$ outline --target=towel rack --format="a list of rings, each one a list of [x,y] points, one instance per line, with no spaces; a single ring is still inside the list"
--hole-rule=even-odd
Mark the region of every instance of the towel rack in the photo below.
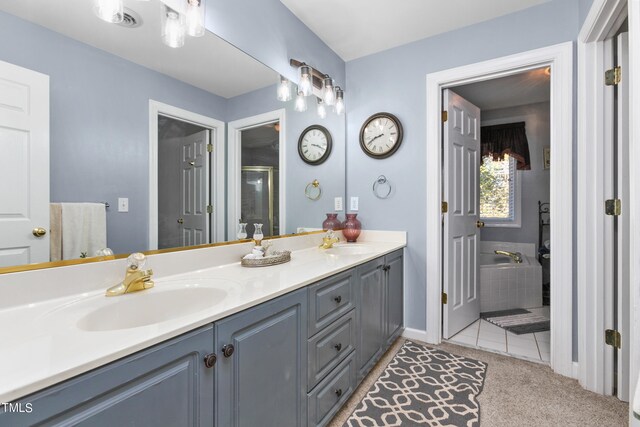
[[[111,206],[110,205],[108,202],[101,202],[99,203],[103,203],[107,209]]]

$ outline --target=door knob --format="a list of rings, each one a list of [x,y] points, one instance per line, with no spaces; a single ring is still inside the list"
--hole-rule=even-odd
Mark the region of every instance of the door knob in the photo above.
[[[178,224],[182,224],[184,223],[184,219],[182,218],[178,218],[177,221]]]
[[[228,357],[227,358],[233,355],[234,351],[234,346],[231,344],[227,344],[222,347],[222,350],[224,357]]]
[[[208,368],[213,368],[217,360],[217,358],[215,354],[211,353],[211,354],[206,355],[204,359],[205,365]]]
[[[483,228],[485,225],[486,224],[482,221],[478,220],[477,222],[476,220],[476,227],[479,228]]]
[[[32,230],[32,234],[37,237],[43,237],[47,233],[46,229],[41,227],[37,227]]]

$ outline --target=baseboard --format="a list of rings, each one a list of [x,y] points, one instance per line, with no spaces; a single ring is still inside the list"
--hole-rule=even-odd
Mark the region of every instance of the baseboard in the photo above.
[[[579,362],[574,362],[576,361],[572,362],[572,368],[571,377],[574,379],[578,380],[579,378],[580,373],[579,366]]]
[[[421,330],[410,328],[405,328],[402,334],[404,338],[417,340],[428,343],[427,334],[425,330]]]

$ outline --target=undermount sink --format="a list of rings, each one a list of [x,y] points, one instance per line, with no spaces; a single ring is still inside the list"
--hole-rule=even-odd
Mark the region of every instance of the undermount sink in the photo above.
[[[108,304],[89,312],[78,321],[77,326],[81,329],[88,331],[104,331],[134,328],[164,322],[176,318],[195,313],[208,308],[216,304],[227,295],[225,291],[211,288],[190,287],[170,290],[151,289],[137,293],[110,298]]]
[[[331,248],[326,250],[327,253],[335,255],[366,255],[374,253],[374,249],[369,245],[365,244],[351,243],[346,243],[342,244],[336,244]]]

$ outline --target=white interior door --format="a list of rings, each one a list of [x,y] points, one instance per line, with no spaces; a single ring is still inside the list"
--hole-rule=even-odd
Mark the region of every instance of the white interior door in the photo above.
[[[443,217],[443,262],[443,288],[448,300],[443,310],[443,337],[448,339],[479,318],[479,246],[480,240],[478,224],[479,218],[479,176],[480,154],[480,109],[450,90],[444,90],[443,104],[448,112],[448,119],[444,124],[443,132],[444,174],[444,200],[448,202],[448,212]]]
[[[207,147],[209,143],[209,130],[204,130],[195,134],[185,137],[182,142],[181,159],[182,163],[181,210],[182,246],[189,246],[209,243],[209,221],[210,215],[207,211],[209,188],[209,167]]]
[[[630,258],[630,215],[629,202],[630,198],[629,169],[629,77],[624,75],[625,70],[629,70],[628,51],[628,33],[622,33],[617,38],[617,54],[618,64],[623,70],[623,77],[617,89],[617,196],[622,202],[622,213],[617,219],[617,328],[623,338],[621,347],[617,353],[617,395],[620,400],[629,401],[630,395],[630,385],[635,383],[630,379],[630,344],[631,340],[630,329],[630,276],[629,272]]]
[[[0,267],[49,261],[49,76],[40,73],[0,61]],[[34,232],[35,228],[41,228],[47,233],[37,237]]]

